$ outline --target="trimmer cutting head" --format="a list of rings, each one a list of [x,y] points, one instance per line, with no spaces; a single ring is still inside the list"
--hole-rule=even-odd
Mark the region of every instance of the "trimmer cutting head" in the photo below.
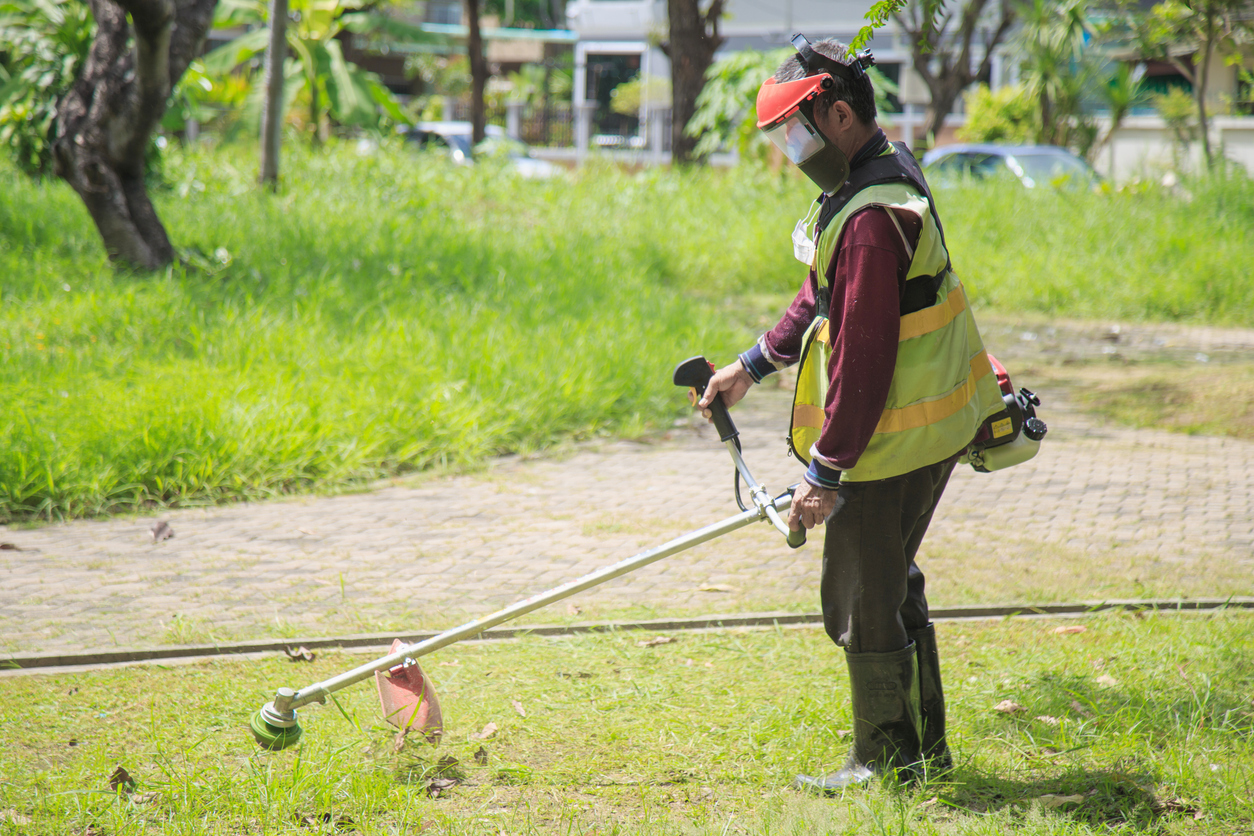
[[[303,731],[296,719],[296,713],[294,709],[283,711],[277,709],[274,702],[269,702],[260,710],[251,716],[249,726],[254,738],[261,747],[273,751],[278,751],[294,745],[301,739]],[[283,687],[276,696],[290,698],[295,693]]]

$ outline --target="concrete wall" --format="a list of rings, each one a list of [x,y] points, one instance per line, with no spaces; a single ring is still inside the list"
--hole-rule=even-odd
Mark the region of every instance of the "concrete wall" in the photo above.
[[[1176,147],[1172,134],[1160,117],[1152,116],[1127,118],[1094,161],[1095,168],[1118,183],[1138,177],[1157,177],[1180,166],[1194,171],[1199,170],[1202,154],[1200,142],[1193,142],[1186,152]],[[1254,117],[1217,116],[1212,118],[1210,136],[1213,150],[1242,166],[1254,176]]]

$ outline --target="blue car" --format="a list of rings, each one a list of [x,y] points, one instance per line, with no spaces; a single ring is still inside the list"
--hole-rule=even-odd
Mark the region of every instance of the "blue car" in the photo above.
[[[1026,188],[1041,186],[1076,186],[1087,189],[1102,180],[1088,162],[1065,149],[1055,146],[1037,145],[955,144],[934,148],[924,154],[921,162],[930,181],[940,185],[966,179],[983,179],[991,177],[1013,177]]]

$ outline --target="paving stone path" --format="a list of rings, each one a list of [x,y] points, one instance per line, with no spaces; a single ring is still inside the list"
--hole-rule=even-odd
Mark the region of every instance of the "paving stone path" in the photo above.
[[[30,652],[441,627],[491,610],[735,513],[729,459],[707,427],[693,420],[648,443],[617,441],[583,445],[558,458],[500,460],[484,473],[401,482],[362,493],[173,511],[158,516],[75,522],[38,528],[0,527],[0,541],[18,548],[0,550],[0,652]],[[934,605],[994,599],[1086,599],[1180,594],[1217,596],[1254,594],[1254,442],[1123,428],[1095,421],[1067,405],[1064,392],[1043,391],[1051,433],[1038,459],[1009,471],[986,475],[958,468],[921,556]],[[625,612],[689,613],[789,607],[814,608],[821,557],[818,541],[792,552],[763,524],[719,539],[574,598],[583,618]],[[1189,329],[1127,329],[1114,338],[1089,324],[1044,335],[1012,323],[986,331],[1006,356],[1076,350],[1105,351],[1112,343],[1127,351],[1254,352],[1254,332]],[[798,463],[783,452],[789,400],[785,390],[761,388],[735,411],[750,466],[761,481],[778,491],[801,477]],[[157,520],[168,520],[175,537],[155,544],[148,531]],[[561,603],[531,622],[575,617]]]

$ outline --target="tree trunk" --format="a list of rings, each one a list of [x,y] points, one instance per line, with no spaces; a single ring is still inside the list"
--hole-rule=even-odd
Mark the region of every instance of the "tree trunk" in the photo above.
[[[164,114],[169,93],[198,51],[211,24],[216,0],[88,0],[98,27],[82,74],[59,105],[53,140],[54,171],[79,194],[95,223],[111,261],[140,269],[157,269],[174,261],[174,250],[150,200],[145,187],[145,157],[153,133]],[[134,49],[127,49],[133,35]]]
[[[265,60],[264,86],[265,96],[261,126],[261,150],[259,182],[272,188],[277,188],[283,112],[284,65],[287,51],[286,31],[288,0],[271,0],[270,11],[270,35]]]
[[[1194,86],[1198,112],[1198,126],[1203,152],[1203,161],[1208,173],[1213,166],[1213,155],[1209,135],[1209,121],[1206,109],[1206,96],[1209,79],[1209,71],[1215,45],[1216,38],[1214,10],[1210,4],[1205,4],[1203,12],[1206,17],[1205,23],[1203,56],[1200,65],[1196,71],[1197,81]]]
[[[484,140],[486,121],[484,93],[488,77],[488,69],[483,47],[480,24],[480,0],[464,0],[464,6],[468,31],[467,46],[471,77],[471,107],[472,143],[476,145]]]
[[[695,113],[696,101],[705,84],[705,74],[712,62],[714,54],[724,41],[719,34],[719,23],[725,0],[713,0],[705,12],[701,11],[700,0],[668,0],[669,41],[661,47],[671,62],[672,92],[672,158],[677,163],[700,162],[693,155],[698,139],[687,134],[686,126]]]
[[[928,83],[930,100],[925,109],[924,118],[923,145],[929,147],[934,144],[935,138],[943,128],[944,120],[952,110],[955,102],[969,83],[960,73],[948,73],[935,80],[934,84]]]
[[[978,66],[972,67],[972,51],[985,8],[991,0],[965,0],[958,11],[957,32],[951,32],[950,28],[955,19],[953,14],[947,14],[937,22],[928,3],[916,0],[907,7],[904,14],[894,14],[894,19],[910,38],[913,68],[929,90],[929,103],[925,109],[924,138],[929,147],[943,126],[944,120],[963,91],[977,79],[985,79],[991,77],[991,61],[996,48],[1006,37],[1016,17],[1010,0],[998,0],[999,17],[997,27],[985,31],[983,41],[983,55]],[[937,64],[935,72],[931,66],[934,60]]]

